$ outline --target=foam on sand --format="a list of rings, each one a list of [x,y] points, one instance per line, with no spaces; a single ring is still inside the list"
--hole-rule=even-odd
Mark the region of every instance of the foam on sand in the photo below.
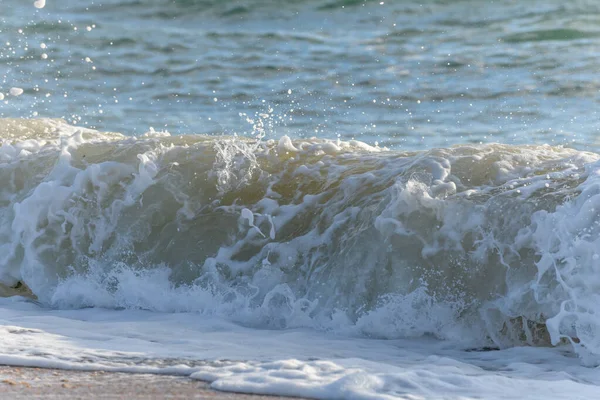
[[[220,390],[264,394],[292,395],[320,399],[342,398],[347,399],[454,399],[475,398],[498,399],[594,399],[600,397],[600,377],[596,368],[586,368],[564,348],[541,348],[525,347],[494,351],[469,351],[445,342],[430,339],[394,340],[365,339],[304,329],[264,330],[243,327],[220,318],[192,313],[164,314],[138,310],[109,310],[103,309],[57,310],[43,309],[25,299],[0,299],[0,318],[3,341],[0,345],[0,364],[70,369],[181,375],[211,382],[211,387]]]

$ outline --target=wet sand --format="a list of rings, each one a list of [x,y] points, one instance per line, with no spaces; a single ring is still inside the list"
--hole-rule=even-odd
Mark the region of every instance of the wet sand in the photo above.
[[[255,395],[221,392],[210,389],[208,383],[183,377],[162,375],[120,373],[97,371],[92,372],[5,366],[0,366],[0,397],[13,400],[38,399],[164,399],[257,400],[291,399],[289,397]]]

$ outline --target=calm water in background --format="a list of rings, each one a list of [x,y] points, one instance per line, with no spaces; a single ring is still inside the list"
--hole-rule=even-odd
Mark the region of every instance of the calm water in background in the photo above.
[[[0,91],[7,96],[0,104],[0,117],[61,117],[80,125],[138,135],[152,127],[174,133],[249,134],[253,130],[245,115],[268,114],[269,132],[274,138],[286,134],[296,137],[354,138],[398,149],[423,149],[467,142],[546,143],[600,149],[597,107],[600,100],[598,71],[600,43],[600,5],[593,1],[424,1],[419,3],[404,1],[310,0],[301,2],[265,0],[229,1],[155,0],[51,1],[40,11],[22,0],[0,0]],[[25,89],[20,97],[8,96],[11,86]]]

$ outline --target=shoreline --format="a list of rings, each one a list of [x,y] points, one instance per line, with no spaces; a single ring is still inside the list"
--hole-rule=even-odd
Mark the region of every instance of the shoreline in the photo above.
[[[18,367],[6,365],[0,365],[0,391],[4,398],[9,398],[15,400],[38,399],[128,399],[176,399],[251,400],[300,399],[288,397],[250,394],[218,391],[210,388],[210,383],[203,381],[195,380],[188,377],[168,375],[97,371],[66,370],[50,368],[26,367]]]

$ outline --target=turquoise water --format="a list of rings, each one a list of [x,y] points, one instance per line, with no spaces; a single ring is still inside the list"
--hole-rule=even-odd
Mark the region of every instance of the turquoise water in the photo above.
[[[268,114],[259,119],[268,135],[353,139],[398,149],[425,149],[461,143],[558,144],[596,150],[600,149],[597,106],[600,99],[598,71],[600,4],[590,1],[498,2],[466,1],[392,1],[320,0],[296,2],[254,1],[173,1],[161,0],[49,1],[43,10],[21,0],[2,0],[0,22],[0,90],[6,97],[0,104],[0,117],[40,117],[63,118],[80,126],[141,135],[151,127],[173,133],[251,134],[258,114]],[[19,98],[8,94],[11,86],[25,89]]]

